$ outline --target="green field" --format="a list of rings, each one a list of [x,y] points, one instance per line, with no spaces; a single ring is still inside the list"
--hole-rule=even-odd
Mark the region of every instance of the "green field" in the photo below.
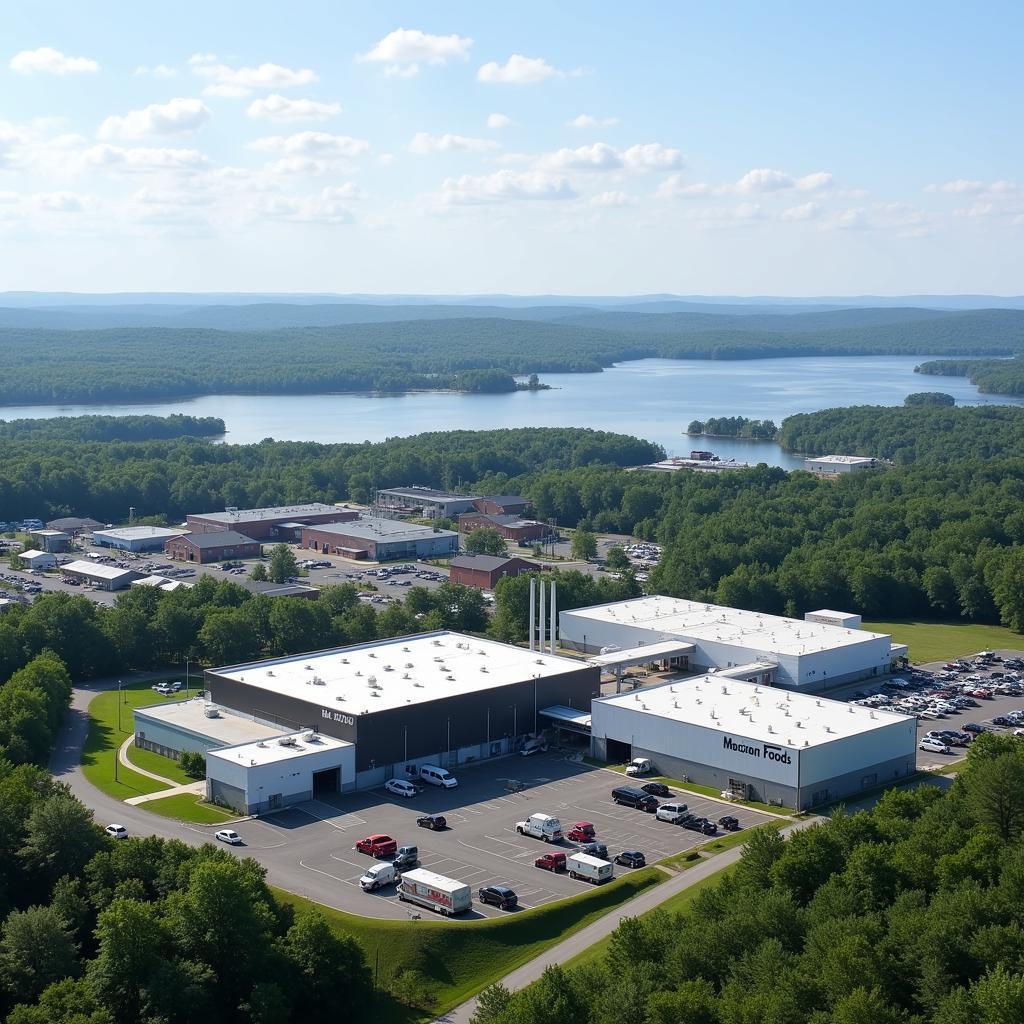
[[[896,642],[908,644],[910,661],[917,663],[943,661],[989,649],[1007,649],[1024,651],[1024,636],[1002,626],[943,622],[898,620],[885,622],[863,622],[863,629],[892,635]]]
[[[678,871],[684,871],[707,858],[745,844],[752,832],[758,829],[773,829],[778,831],[789,824],[781,819],[731,833],[726,833],[696,848],[659,861],[658,863]]]
[[[199,824],[217,824],[238,819],[237,815],[201,801],[198,797],[185,793],[145,802],[139,805],[146,810],[163,816]]]
[[[629,873],[609,884],[569,899],[497,918],[462,924],[430,920],[428,911],[420,921],[384,921],[353,915],[316,905],[337,930],[353,936],[363,948],[382,995],[374,1020],[379,1024],[430,1019],[451,1009],[571,934],[668,877],[658,869],[650,868]],[[416,1008],[408,1008],[390,994],[401,971],[415,971]],[[278,889],[274,892],[281,901],[299,907],[314,905],[302,897]]]

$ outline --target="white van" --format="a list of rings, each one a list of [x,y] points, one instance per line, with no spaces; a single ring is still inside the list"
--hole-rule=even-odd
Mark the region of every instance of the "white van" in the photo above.
[[[399,883],[400,876],[394,864],[389,862],[371,865],[359,880],[360,887],[367,892],[371,892],[386,885]]]
[[[444,788],[455,788],[458,784],[457,779],[448,771],[440,767],[433,765],[422,765],[419,770],[419,777],[424,782]]]

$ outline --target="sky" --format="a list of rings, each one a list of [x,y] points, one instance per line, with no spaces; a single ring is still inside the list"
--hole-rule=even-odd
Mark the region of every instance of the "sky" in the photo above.
[[[11,0],[0,36],[0,290],[586,294],[829,295],[925,293],[1024,294],[1024,61],[1024,4],[946,0],[856,3],[663,2],[376,3],[177,0],[174,4]]]

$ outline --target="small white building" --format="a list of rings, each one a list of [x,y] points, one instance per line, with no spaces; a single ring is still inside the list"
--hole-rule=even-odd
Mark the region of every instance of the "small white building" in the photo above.
[[[826,455],[805,459],[805,469],[816,474],[829,476],[857,471],[872,469],[877,466],[877,462],[874,458],[866,457],[842,455]]]
[[[848,629],[861,629],[862,618],[859,614],[844,612],[828,609],[821,609],[804,613],[804,621],[822,623]]]
[[[315,795],[340,792],[343,787],[350,788],[354,781],[356,772],[355,744],[310,730],[304,730],[263,740],[251,741],[208,751],[206,755],[207,775],[207,800],[228,806],[245,815],[270,812],[292,804],[312,799]]]
[[[916,769],[916,718],[708,674],[594,701],[591,708],[591,750],[595,757],[618,764],[639,757],[649,758],[658,774],[714,787],[738,797],[803,809],[907,777]]]
[[[128,587],[133,580],[139,578],[141,574],[133,570],[121,569],[115,566],[104,564],[100,562],[89,562],[81,560],[75,560],[62,566],[62,574],[68,577],[104,590],[114,591]]]
[[[56,564],[56,559],[52,553],[34,549],[30,549],[19,554],[18,557],[21,564],[24,568],[41,570],[45,569],[54,568]]]
[[[175,529],[144,525],[98,530],[93,530],[92,541],[96,546],[113,548],[135,552],[163,550],[164,545],[168,540],[183,536],[190,531],[183,529]]]

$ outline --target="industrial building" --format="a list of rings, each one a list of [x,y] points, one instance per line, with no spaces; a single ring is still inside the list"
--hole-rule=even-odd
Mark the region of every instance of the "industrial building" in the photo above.
[[[804,620],[808,622],[818,622],[850,629],[860,629],[862,624],[862,618],[859,614],[843,612],[829,609],[820,609],[804,613]]]
[[[30,549],[21,553],[17,556],[20,564],[23,568],[40,570],[45,569],[54,568],[56,564],[55,556],[51,553],[34,549]]]
[[[175,529],[144,525],[100,530],[93,530],[92,541],[95,546],[136,552],[162,550],[167,541],[184,535],[187,531],[183,529]]]
[[[677,664],[695,672],[726,669],[745,670],[742,677],[795,690],[822,692],[838,685],[888,674],[894,661],[906,657],[907,647],[893,643],[891,636],[825,623],[799,620],[664,596],[652,596],[562,612],[558,620],[562,644],[585,652],[608,653],[671,640],[691,647],[681,649]]]
[[[281,735],[281,728],[258,722],[213,705],[200,692],[194,696],[186,695],[182,699],[134,709],[134,745],[176,760],[182,752],[197,752],[205,755],[211,749],[252,741],[266,740]]]
[[[190,534],[168,540],[164,546],[164,551],[171,559],[204,564],[236,559],[258,558],[262,553],[261,543],[232,529],[208,533]]]
[[[539,571],[542,567],[515,556],[494,556],[474,554],[463,554],[451,560],[449,577],[451,583],[487,590],[493,590],[499,580],[505,577],[515,577],[528,572]]]
[[[62,517],[46,523],[47,529],[66,532],[72,536],[78,536],[84,533],[91,534],[94,530],[101,529],[108,525],[88,517]]]
[[[578,661],[446,631],[420,635],[206,671],[204,680],[212,703],[258,721],[294,731],[310,728],[354,746],[354,773],[342,771],[341,789],[379,785],[391,777],[403,778],[426,762],[453,769],[463,763],[514,752],[526,738],[544,729],[544,709],[554,706],[589,708],[591,699],[599,693],[599,670]]]
[[[301,531],[301,543],[304,548],[341,555],[351,559],[367,559],[373,561],[409,560],[451,557],[459,552],[459,534],[455,532],[389,519],[366,517],[352,522],[306,527]]]
[[[521,544],[544,541],[553,531],[547,523],[534,520],[524,519],[517,515],[491,514],[471,512],[459,515],[458,523],[460,532],[469,533],[482,528],[494,529],[502,538]]]
[[[636,757],[648,758],[658,774],[706,785],[739,798],[783,805],[801,810],[907,777],[916,770],[916,718],[710,675],[706,675],[593,701],[590,718],[592,755],[618,764]]]
[[[69,550],[72,538],[68,532],[52,529],[30,531],[30,535],[39,550],[51,553],[62,553]]]
[[[463,513],[474,511],[489,514],[520,516],[527,514],[531,506],[529,500],[515,495],[482,496],[447,492],[428,487],[411,486],[381,489],[377,492],[376,505],[400,513],[414,514],[419,513],[430,518],[454,518]]]
[[[473,507],[480,513],[492,515],[504,515],[518,517],[524,517],[530,512],[532,505],[529,499],[516,495],[499,495],[481,497],[474,500]]]
[[[229,507],[223,511],[189,515],[185,518],[188,529],[194,533],[204,533],[227,530],[235,530],[253,540],[296,539],[295,533],[304,526],[348,521],[358,517],[358,512],[351,509],[319,502],[298,505],[247,509]]]
[[[873,458],[842,455],[827,455],[806,458],[804,465],[805,469],[818,475],[830,476],[871,469],[877,467],[877,461]]]
[[[103,590],[113,591],[126,588],[135,580],[141,577],[141,573],[128,569],[121,569],[114,566],[80,560],[67,563],[60,568],[63,575]]]

